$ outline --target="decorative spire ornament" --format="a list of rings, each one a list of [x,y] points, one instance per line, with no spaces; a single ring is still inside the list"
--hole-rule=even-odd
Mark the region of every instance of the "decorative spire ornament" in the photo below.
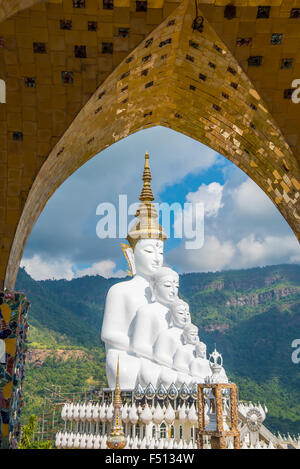
[[[159,239],[164,241],[168,238],[158,221],[158,215],[155,207],[153,203],[154,199],[153,193],[151,187],[151,181],[152,179],[149,162],[149,153],[146,151],[143,178],[143,187],[139,199],[141,203],[138,208],[136,214],[137,220],[133,227],[130,230],[127,237],[130,246],[133,250],[138,240],[143,239]]]
[[[113,407],[114,407],[111,431],[107,440],[107,447],[110,449],[123,449],[126,445],[126,438],[124,434],[121,417],[121,412],[120,410],[122,406],[121,394],[120,390],[119,379],[119,357],[118,359],[117,368],[116,385],[114,394]]]

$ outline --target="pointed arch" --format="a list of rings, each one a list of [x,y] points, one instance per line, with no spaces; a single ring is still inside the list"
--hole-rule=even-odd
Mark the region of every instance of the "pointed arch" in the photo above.
[[[7,261],[5,284],[6,288],[13,288],[24,247],[32,228],[46,203],[58,187],[77,169],[95,155],[112,144],[144,128],[159,125],[171,128],[203,143],[226,157],[240,168],[261,187],[281,212],[296,234],[300,239],[300,210],[299,206],[300,176],[299,163],[259,93],[228,48],[219,37],[206,19],[204,32],[193,31],[191,24],[195,14],[194,0],[184,1],[122,61],[91,97],[53,148],[37,175],[26,200]]]

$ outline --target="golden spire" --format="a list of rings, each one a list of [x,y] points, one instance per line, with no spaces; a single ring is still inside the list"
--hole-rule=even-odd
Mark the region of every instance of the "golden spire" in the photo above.
[[[167,237],[162,227],[159,225],[158,216],[155,206],[152,202],[154,198],[150,183],[152,179],[149,162],[149,153],[146,151],[145,157],[144,170],[142,180],[143,178],[143,187],[139,198],[141,203],[137,210],[136,214],[137,220],[128,233],[127,239],[132,249],[134,249],[137,242],[141,239],[158,239],[165,241]]]
[[[118,357],[117,368],[116,385],[114,395],[114,399],[113,403],[114,407],[121,407],[122,405],[121,395],[120,391],[119,378],[119,355]]]
[[[126,438],[124,434],[122,422],[121,417],[121,410],[122,403],[120,390],[119,379],[119,358],[118,356],[117,368],[116,385],[114,394],[114,398],[113,405],[114,409],[111,430],[107,440],[107,447],[110,449],[124,449],[126,445]]]
[[[142,180],[143,178],[144,183],[139,199],[140,200],[145,203],[153,201],[154,199],[150,183],[151,183],[152,177],[149,162],[149,154],[147,151],[145,154],[145,159],[144,170]]]

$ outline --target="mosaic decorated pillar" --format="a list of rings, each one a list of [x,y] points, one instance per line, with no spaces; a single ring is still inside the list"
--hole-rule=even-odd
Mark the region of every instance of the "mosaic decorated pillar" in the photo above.
[[[210,437],[211,449],[227,449],[227,438],[233,438],[234,449],[240,449],[240,433],[238,427],[238,389],[235,383],[216,383],[212,384],[198,384],[198,423],[199,427],[198,440],[198,449],[203,449],[204,436]],[[208,425],[205,425],[205,417],[204,412],[206,400],[209,402],[210,412],[210,421]],[[226,419],[224,419],[224,399],[227,399],[227,405],[230,410],[228,417],[228,425],[224,429],[224,423]]]
[[[25,358],[27,347],[27,331],[28,327],[27,320],[30,304],[23,293],[7,292],[0,292],[0,448],[16,448],[20,434],[20,415],[23,404],[22,391],[22,386],[24,378],[25,362]]]

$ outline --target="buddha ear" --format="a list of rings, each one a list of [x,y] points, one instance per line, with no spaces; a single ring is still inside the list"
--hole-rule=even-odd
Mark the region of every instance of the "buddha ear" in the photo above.
[[[172,328],[174,324],[173,322],[171,313],[170,308],[167,313],[166,318],[168,325],[169,329],[171,326]]]
[[[150,281],[149,286],[150,286],[151,294],[151,301],[154,302],[158,299],[157,298],[155,292],[155,288],[154,284]]]

